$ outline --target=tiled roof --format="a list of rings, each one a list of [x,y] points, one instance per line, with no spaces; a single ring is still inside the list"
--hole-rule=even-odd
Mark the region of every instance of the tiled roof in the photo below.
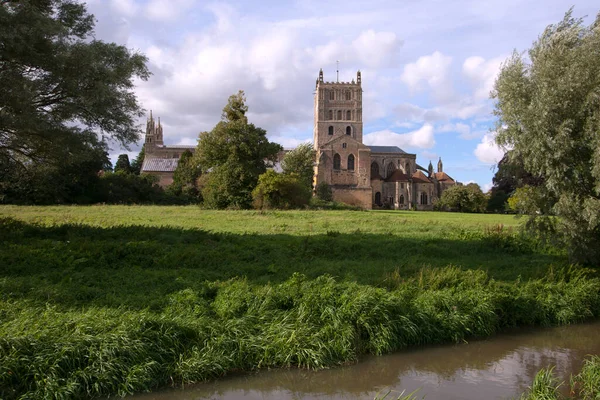
[[[371,175],[371,180],[383,180],[383,179],[379,173],[378,172],[376,173]]]
[[[412,176],[413,182],[420,183],[431,183],[431,182],[423,172],[419,171],[416,171]]]
[[[441,182],[455,182],[453,178],[452,178],[444,172],[437,172],[439,173],[435,173],[434,175],[437,180]]]
[[[372,152],[373,153],[391,153],[406,154],[406,152],[396,146],[367,146]]]
[[[398,181],[404,182],[408,182],[409,178],[409,176],[399,169],[397,169],[384,181],[389,182],[400,182]]]
[[[174,172],[177,167],[179,159],[175,158],[168,159],[154,158],[145,158],[142,167],[142,172]]]

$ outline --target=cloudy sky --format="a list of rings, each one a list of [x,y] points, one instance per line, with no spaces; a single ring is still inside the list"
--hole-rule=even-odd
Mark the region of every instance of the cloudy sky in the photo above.
[[[335,80],[337,59],[340,63],[340,81],[349,81],[362,71],[363,95],[364,143],[372,145],[396,145],[417,155],[417,162],[424,167],[442,157],[445,171],[461,182],[477,181],[485,190],[490,187],[495,165],[504,153],[493,144],[493,105],[489,94],[500,66],[513,50],[525,51],[549,23],[557,23],[574,4],[574,14],[590,24],[600,9],[597,0],[545,1],[418,0],[320,0],[233,0],[220,2],[197,0],[87,0],[88,9],[97,19],[96,38],[113,41],[147,55],[152,76],[147,82],[137,82],[136,91],[144,108],[162,118],[166,144],[195,144],[199,132],[211,129],[218,121],[228,96],[242,89],[247,95],[250,121],[267,130],[270,139],[288,147],[312,140],[313,108],[313,91],[319,68],[323,68],[326,80]],[[125,150],[113,148],[113,158]],[[133,147],[130,157],[137,154],[140,145]]]

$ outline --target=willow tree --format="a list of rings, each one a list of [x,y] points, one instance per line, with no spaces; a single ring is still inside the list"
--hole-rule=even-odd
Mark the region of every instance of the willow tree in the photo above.
[[[562,238],[566,242],[575,261],[590,263],[600,263],[600,13],[590,26],[585,26],[582,19],[573,18],[571,9],[558,24],[548,26],[526,54],[516,53],[502,65],[492,96],[496,101],[495,114],[498,118],[497,125],[497,143],[512,149],[513,156],[521,159],[527,172],[541,178],[541,184],[534,189],[538,191],[537,196],[557,199],[550,211],[556,217],[540,215],[537,211],[531,215],[528,226],[538,232]]]

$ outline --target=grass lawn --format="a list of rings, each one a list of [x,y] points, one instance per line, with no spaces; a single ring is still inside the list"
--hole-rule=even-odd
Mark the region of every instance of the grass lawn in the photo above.
[[[520,221],[513,216],[391,211],[205,211],[196,207],[106,206],[18,207],[0,205],[0,398],[96,398],[151,390],[161,387],[218,378],[234,371],[284,367],[322,368],[356,361],[362,354],[381,354],[416,345],[461,341],[473,337],[485,337],[511,327],[573,323],[600,316],[600,282],[595,272],[570,266],[563,250],[541,245],[517,232]]]
[[[386,285],[386,280],[411,277],[425,267],[437,268],[452,265],[467,269],[484,269],[495,279],[537,278],[545,275],[549,266],[558,267],[567,264],[566,256],[557,251],[540,251],[517,239],[516,229],[521,221],[514,216],[425,212],[387,211],[354,212],[350,211],[206,211],[197,207],[123,206],[75,206],[29,207],[1,206],[0,217],[14,220],[4,225],[0,247],[0,264],[6,267],[0,288],[13,296],[72,305],[87,305],[145,307],[162,307],[167,294],[207,281],[224,280],[242,275],[254,283],[282,282],[297,271],[311,278],[326,274],[345,280],[378,286]]]

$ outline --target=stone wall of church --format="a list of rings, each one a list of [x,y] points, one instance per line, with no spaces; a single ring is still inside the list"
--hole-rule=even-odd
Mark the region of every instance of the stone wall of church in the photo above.
[[[358,188],[354,187],[350,188],[338,187],[333,186],[332,189],[333,200],[337,202],[341,202],[347,204],[357,206],[366,209],[372,209],[372,190],[370,187],[366,188]]]

